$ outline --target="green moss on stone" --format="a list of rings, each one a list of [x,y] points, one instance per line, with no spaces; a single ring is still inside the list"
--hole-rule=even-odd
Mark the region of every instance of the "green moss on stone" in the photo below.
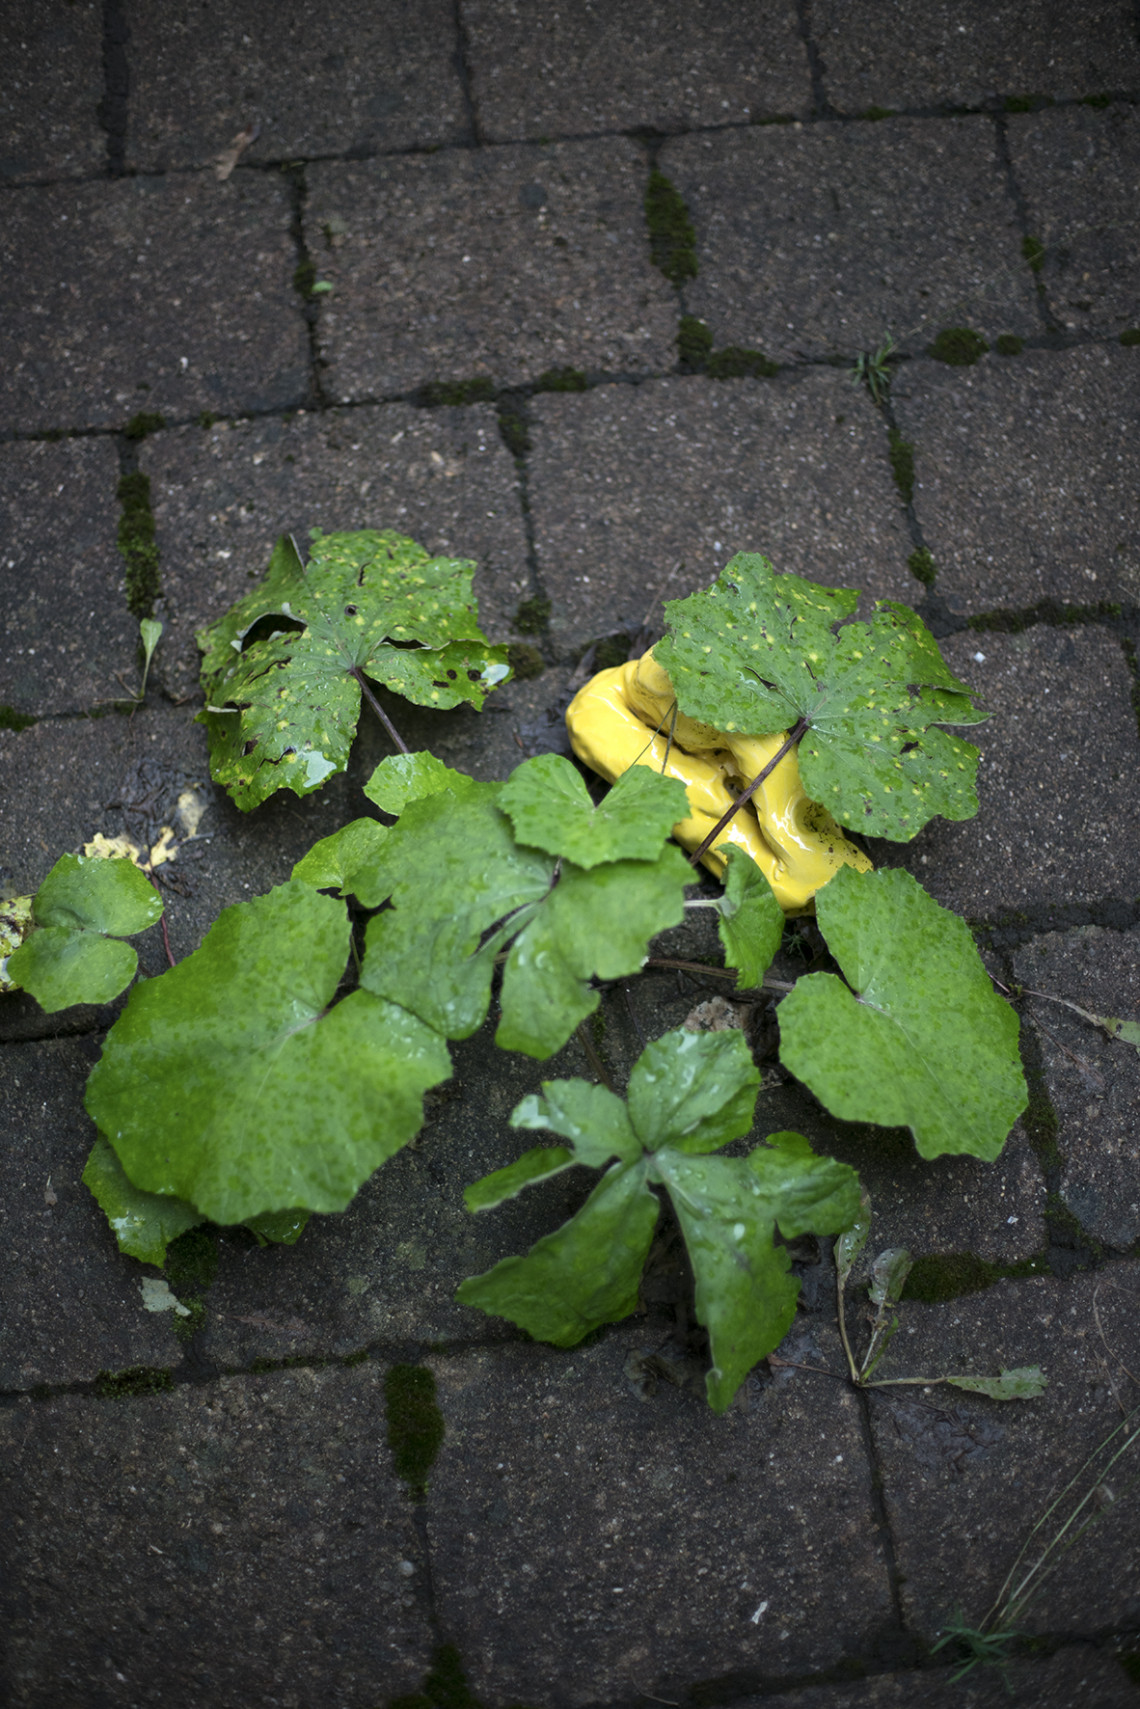
[[[613,635],[602,639],[597,642],[594,655],[594,665],[596,670],[611,669],[626,663],[629,657],[629,639],[623,635]]]
[[[1112,94],[1103,93],[1082,97],[1082,103],[1094,109],[1101,110],[1108,107],[1112,101]]]
[[[1125,330],[1120,334],[1119,341],[1121,345],[1128,347],[1140,345],[1140,328],[1131,328]]]
[[[1031,235],[1026,235],[1022,241],[1021,249],[1024,257],[1034,272],[1041,273],[1045,252],[1044,244],[1037,238]]]
[[[468,1685],[458,1649],[453,1645],[447,1644],[434,1649],[431,1668],[424,1680],[422,1691],[390,1699],[385,1709],[482,1709],[481,1704]]]
[[[694,228],[683,198],[668,178],[656,169],[650,175],[644,203],[650,241],[651,260],[673,283],[679,285],[684,279],[697,277],[698,267]]]
[[[498,412],[498,423],[501,438],[511,455],[518,459],[523,457],[530,451],[530,440],[525,418],[518,409],[500,401]]]
[[[1007,334],[1002,334],[995,340],[995,348],[998,353],[1007,357],[1013,357],[1019,355],[1023,348],[1023,339],[1017,335]]]
[[[909,555],[907,562],[912,573],[918,581],[927,587],[933,586],[936,578],[937,570],[933,556],[927,547],[917,549]]]
[[[199,1227],[187,1231],[172,1242],[167,1249],[165,1272],[171,1289],[178,1295],[183,1290],[197,1289],[208,1290],[215,1278],[218,1260],[216,1238],[210,1230]]]
[[[682,366],[695,370],[701,370],[712,352],[713,338],[711,330],[703,319],[690,315],[683,315],[680,320],[677,341],[678,356]]]
[[[889,457],[894,480],[904,503],[910,504],[913,499],[915,473],[914,468],[914,445],[905,439],[893,426],[889,431]]]
[[[528,643],[515,642],[508,645],[507,653],[508,661],[515,678],[522,681],[532,680],[543,674],[546,667],[542,654],[537,648]]]
[[[929,353],[938,360],[953,366],[972,366],[989,348],[987,341],[975,331],[962,327],[952,327],[941,330],[929,348]]]
[[[436,1400],[435,1377],[427,1367],[412,1365],[394,1365],[387,1371],[384,1385],[388,1430],[388,1441],[397,1475],[406,1482],[411,1495],[421,1497],[426,1492],[427,1476],[444,1440],[445,1424]]]
[[[171,1391],[174,1386],[173,1376],[170,1370],[136,1366],[117,1372],[101,1371],[94,1382],[95,1393],[102,1399],[120,1399],[154,1395]]]
[[[494,401],[495,387],[489,378],[481,376],[467,380],[450,382],[433,382],[422,387],[418,395],[421,403],[429,407],[452,406],[466,406],[474,403]]]
[[[118,547],[126,566],[127,607],[136,618],[150,617],[159,591],[159,556],[151,507],[149,477],[139,470],[121,476],[117,490],[121,511],[118,529]]]
[[[209,411],[202,411],[197,418],[198,425],[204,430],[209,430],[220,418],[216,413]]]
[[[306,300],[312,296],[317,277],[316,265],[311,260],[307,259],[299,264],[293,274],[293,286]]]
[[[877,122],[893,116],[895,110],[876,105],[872,105],[862,113],[861,117],[866,121]]]
[[[21,713],[8,704],[0,704],[0,728],[20,732],[36,723],[36,718],[31,715]]]
[[[1004,103],[1004,108],[1007,113],[1015,114],[1028,113],[1034,110],[1035,97],[1028,95],[1022,96],[1006,96]]]
[[[124,437],[130,441],[140,441],[152,433],[160,431],[166,426],[165,418],[157,412],[138,412],[128,423],[124,430]]]
[[[706,371],[711,378],[721,380],[739,377],[769,378],[779,373],[779,365],[759,351],[737,346],[729,346],[710,355],[706,363]]]
[[[552,607],[550,599],[545,596],[536,596],[520,603],[514,617],[513,626],[518,633],[529,635],[538,635],[544,631],[550,619]]]
[[[548,370],[539,375],[535,383],[536,392],[583,392],[588,388],[585,373],[570,366],[564,366]]]

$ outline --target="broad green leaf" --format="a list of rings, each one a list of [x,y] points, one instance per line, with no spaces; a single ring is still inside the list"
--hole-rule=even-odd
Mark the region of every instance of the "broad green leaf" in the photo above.
[[[677,1029],[648,1045],[631,1072],[629,1083],[629,1112],[633,1128],[648,1150],[667,1145],[687,1153],[710,1152],[744,1134],[751,1128],[760,1076],[740,1030],[700,1034]]]
[[[341,896],[354,893],[355,874],[362,868],[368,867],[388,834],[388,828],[371,818],[361,818],[351,822],[329,836],[319,840],[293,867],[291,877],[302,880],[317,889],[335,888]]]
[[[168,1244],[206,1219],[193,1205],[175,1197],[143,1191],[132,1184],[111,1146],[100,1134],[96,1139],[81,1178],[105,1214],[121,1251],[128,1256],[162,1268]]]
[[[138,965],[135,949],[117,939],[145,930],[162,916],[163,904],[145,874],[129,860],[64,854],[45,878],[33,901],[34,930],[8,959],[8,979],[27,990],[49,1014],[75,1004],[109,1002],[129,984]]]
[[[906,1280],[913,1266],[913,1258],[906,1248],[887,1248],[874,1259],[868,1291],[872,1304],[886,1311],[899,1305]]]
[[[581,775],[570,761],[556,754],[543,754],[519,766],[501,792],[500,805],[510,819],[519,843],[567,858],[583,869],[618,860],[656,860],[675,823],[687,818],[689,811],[684,785],[677,779],[663,777],[645,767],[631,767],[622,774],[598,806],[593,804]]]
[[[283,1210],[275,1212],[267,1212],[247,1219],[244,1225],[254,1234],[260,1245],[273,1244],[295,1244],[308,1222],[310,1213],[296,1210]]]
[[[658,1217],[658,1202],[647,1186],[645,1163],[619,1164],[611,1166],[580,1211],[555,1233],[540,1239],[525,1256],[508,1257],[483,1275],[465,1280],[455,1294],[459,1302],[508,1319],[541,1341],[564,1347],[573,1346],[599,1326],[628,1316],[637,1306],[638,1282]]]
[[[363,787],[363,793],[384,811],[397,818],[409,803],[449,789],[456,792],[466,789],[473,781],[470,777],[447,766],[428,751],[393,755],[381,761]]]
[[[854,590],[826,588],[790,574],[777,575],[764,557],[743,553],[732,560],[711,589],[665,606],[670,632],[653,651],[668,674],[682,712],[727,732],[761,736],[792,729],[802,717],[810,726],[797,747],[803,789],[850,829],[907,842],[936,814],[959,821],[975,814],[977,749],[935,726],[975,724],[987,716],[972,705],[971,690],[948,670],[928,629],[910,608],[894,602],[877,602],[871,624],[847,621],[859,598]]]
[[[88,1081],[87,1108],[119,1156],[132,1181],[143,1190],[185,1198],[213,1221],[232,1224],[285,1208],[326,1212],[343,1209],[364,1179],[414,1135],[422,1122],[422,1093],[451,1074],[447,1050],[439,1036],[403,1009],[360,990],[330,1008],[347,959],[349,931],[346,905],[294,879],[263,896],[224,910],[199,949],[169,972],[136,988]]]
[[[535,1147],[510,1165],[489,1174],[466,1189],[464,1195],[466,1208],[472,1212],[493,1208],[505,1200],[517,1196],[526,1186],[574,1166],[578,1160],[567,1147]]]
[[[586,871],[564,862],[559,882],[514,941],[505,967],[501,997],[502,1018],[494,1039],[499,1046],[543,1059],[562,1047],[578,1023],[597,1008],[600,994],[588,984],[592,976],[610,980],[640,971],[652,936],[680,922],[684,914],[684,889],[692,873],[680,849],[669,844],[654,861],[620,861]]]
[[[783,910],[762,870],[742,848],[728,844],[725,849],[727,864],[724,893],[720,899],[718,929],[727,965],[738,970],[737,989],[759,986],[780,947],[785,921]]]
[[[952,1386],[1004,1401],[1032,1399],[1042,1394],[1047,1386],[1047,1379],[1039,1366],[1003,1370],[997,1378],[986,1378],[970,1376],[946,1377],[940,1379]]]
[[[835,1255],[839,1289],[844,1288],[856,1260],[867,1242],[871,1225],[871,1204],[869,1195],[864,1189],[861,1194],[859,1212],[849,1228],[844,1231],[836,1241]]]
[[[822,1234],[836,1233],[858,1212],[859,1186],[854,1170],[831,1159],[815,1157],[801,1135],[780,1134],[775,1148],[757,1147],[747,1158],[697,1157],[666,1147],[654,1153],[650,1174],[666,1186],[681,1224],[696,1283],[696,1317],[709,1330],[712,1367],[706,1379],[709,1404],[718,1413],[726,1409],[749,1370],[781,1341],[794,1316],[800,1282],[790,1274],[788,1253],[772,1239],[777,1225],[788,1237],[810,1230]]]
[[[863,873],[844,867],[816,897],[818,922],[848,984],[829,974],[809,974],[780,1005],[781,1061],[840,1119],[910,1127],[922,1157],[964,1153],[992,1161],[1028,1100],[1018,1053],[1018,1017],[995,993],[964,921],[938,905],[909,874],[897,869]]]
[[[542,1082],[542,1097],[531,1094],[524,1098],[512,1113],[509,1121],[513,1127],[550,1131],[570,1140],[576,1162],[601,1168],[614,1157],[627,1162],[638,1160],[642,1147],[631,1127],[625,1102],[608,1088],[579,1079]]]
[[[447,1038],[467,1037],[487,1015],[494,958],[513,939],[503,978],[502,1019],[495,1042],[542,1057],[561,1047],[580,1020],[597,1006],[598,996],[588,985],[590,977],[613,978],[639,971],[651,936],[682,919],[688,865],[676,847],[663,848],[655,861],[611,863],[588,872],[517,843],[506,815],[496,806],[500,786],[471,783],[459,794],[445,791],[408,804],[370,869],[356,874],[356,895],[370,908],[389,898],[394,905],[369,921],[361,983],[369,990],[404,1005]]]
[[[471,587],[474,564],[429,556],[417,543],[393,533],[370,531],[317,537],[307,567],[289,538],[278,541],[265,581],[198,636],[207,709],[199,715],[210,733],[211,772],[243,810],[251,808],[282,787],[307,795],[345,766],[361,708],[357,671],[420,705],[444,710],[465,701],[480,706],[486,691],[508,675],[505,649],[490,647],[478,627]]]

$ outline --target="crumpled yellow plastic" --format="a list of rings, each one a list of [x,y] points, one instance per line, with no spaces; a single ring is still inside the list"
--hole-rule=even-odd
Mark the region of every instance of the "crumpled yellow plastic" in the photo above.
[[[764,737],[742,737],[718,731],[678,712],[668,675],[649,651],[640,658],[597,674],[577,693],[565,715],[574,752],[590,767],[612,782],[633,764],[643,764],[685,783],[691,816],[674,826],[674,836],[686,849],[695,850],[741,791],[767,764],[786,740],[784,732]],[[732,844],[742,847],[763,870],[785,913],[798,914],[812,910],[814,896],[844,864],[865,872],[873,863],[844,836],[827,810],[804,795],[795,750],[790,750],[726,827],[702,861],[719,878],[727,868],[723,849]]]

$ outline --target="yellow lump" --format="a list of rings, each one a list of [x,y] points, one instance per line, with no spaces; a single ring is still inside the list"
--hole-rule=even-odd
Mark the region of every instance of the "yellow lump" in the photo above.
[[[786,739],[782,733],[760,738],[733,736],[677,713],[670,679],[649,651],[638,660],[596,674],[578,693],[565,714],[574,751],[586,764],[612,782],[633,764],[643,764],[682,781],[687,789],[691,815],[673,828],[675,837],[686,849],[695,850],[741,791],[767,764]],[[722,850],[731,843],[742,847],[763,870],[786,913],[809,912],[815,894],[843,864],[867,871],[872,863],[843,835],[829,813],[803,793],[795,750],[790,751],[727,826],[702,862],[721,878],[727,865]]]

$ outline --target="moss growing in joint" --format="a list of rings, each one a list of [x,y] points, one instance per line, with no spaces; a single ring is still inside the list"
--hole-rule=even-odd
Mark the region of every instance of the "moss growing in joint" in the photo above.
[[[913,499],[915,471],[914,466],[914,448],[912,443],[904,439],[897,429],[892,427],[889,431],[889,458],[895,483],[904,502],[909,505]]]
[[[118,529],[118,547],[126,566],[127,607],[136,618],[150,617],[159,591],[159,556],[151,507],[149,477],[139,470],[121,476],[117,490],[121,511]]]
[[[1108,107],[1112,101],[1112,96],[1106,93],[1087,96],[1082,98],[1082,103],[1094,109],[1102,110]]]
[[[529,435],[525,418],[518,410],[500,402],[498,410],[498,422],[501,439],[510,453],[517,459],[522,458],[531,448]]]
[[[313,288],[317,280],[317,272],[315,264],[310,260],[306,259],[298,265],[293,274],[293,286],[303,298],[309,299],[313,294]]]
[[[106,1371],[100,1372],[95,1381],[95,1392],[101,1399],[119,1399],[155,1395],[171,1391],[174,1386],[173,1376],[170,1370],[139,1366],[127,1368],[116,1373]]]
[[[1013,357],[1020,354],[1023,348],[1023,339],[1017,335],[1007,334],[1002,334],[995,340],[995,348],[998,353],[1007,357]]]
[[[594,669],[599,670],[615,668],[626,663],[629,657],[629,638],[621,633],[600,639],[596,644],[594,656]]]
[[[128,423],[124,430],[124,435],[127,440],[136,442],[145,439],[149,434],[160,431],[166,426],[165,418],[157,412],[138,412]]]
[[[583,392],[588,388],[585,373],[570,366],[564,366],[548,370],[539,375],[535,383],[535,392]]]
[[[719,380],[740,377],[769,378],[779,373],[779,365],[761,352],[743,347],[729,346],[710,355],[706,363],[706,371],[711,378]]]
[[[920,583],[929,588],[935,584],[937,571],[934,559],[928,548],[924,547],[917,549],[909,555],[907,562],[911,572]]]
[[[489,378],[482,376],[463,381],[427,383],[418,393],[418,401],[426,407],[465,406],[480,402],[494,402],[495,387]]]
[[[212,1233],[201,1227],[189,1230],[176,1239],[168,1246],[165,1268],[167,1280],[175,1293],[194,1288],[208,1290],[215,1278],[218,1260],[216,1241]]]
[[[209,430],[220,418],[216,413],[209,411],[202,411],[197,418],[198,425],[204,430]]]
[[[481,1704],[468,1685],[458,1649],[454,1645],[446,1644],[433,1651],[431,1670],[425,1677],[422,1691],[389,1700],[386,1709],[482,1709]]]
[[[936,359],[953,366],[971,366],[990,349],[987,341],[979,334],[971,329],[960,327],[942,329],[929,348],[929,353]]]
[[[1119,341],[1121,345],[1128,347],[1140,345],[1140,328],[1131,328],[1125,330],[1120,334]]]
[[[6,729],[16,732],[20,732],[36,723],[36,718],[31,715],[21,713],[8,704],[0,704],[0,729]]]
[[[1031,1258],[1011,1265],[996,1265],[968,1252],[957,1254],[937,1254],[921,1256],[915,1260],[902,1292],[902,1300],[913,1300],[925,1303],[941,1303],[966,1294],[982,1291],[1003,1279],[1038,1274],[1043,1267],[1040,1260]]]
[[[877,122],[893,116],[895,110],[876,105],[872,105],[862,113],[861,117],[866,121]]]
[[[654,169],[650,174],[644,205],[649,233],[651,260],[673,284],[679,285],[684,279],[697,277],[698,269],[694,229],[684,199],[665,175]]]
[[[1040,273],[1043,263],[1045,251],[1043,243],[1037,238],[1031,235],[1023,237],[1021,248],[1023,256],[1035,273]]]
[[[410,1495],[420,1499],[426,1492],[428,1474],[444,1440],[445,1424],[436,1400],[435,1376],[426,1367],[413,1365],[394,1365],[386,1374],[384,1386],[389,1442],[396,1473],[407,1484]]]
[[[712,352],[713,338],[711,330],[703,319],[690,315],[682,315],[676,342],[681,366],[694,370],[701,370]]]
[[[539,635],[544,631],[550,619],[552,607],[550,599],[545,596],[536,596],[520,603],[514,617],[513,626],[517,632],[527,635]]]
[[[509,664],[515,678],[522,681],[532,680],[543,674],[546,667],[541,652],[531,644],[517,642],[508,644],[507,655]]]
[[[1021,96],[1006,96],[1004,103],[1004,109],[1007,113],[1016,114],[1028,113],[1034,110],[1035,97],[1028,95]]]

